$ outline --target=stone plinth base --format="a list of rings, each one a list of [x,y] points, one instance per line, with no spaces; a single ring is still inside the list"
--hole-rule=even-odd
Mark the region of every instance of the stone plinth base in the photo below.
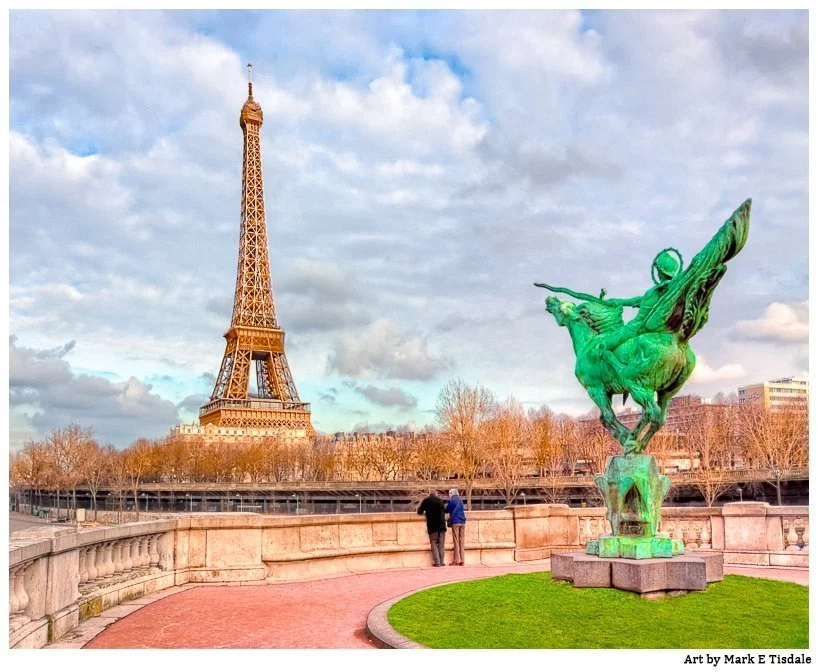
[[[709,582],[720,581],[723,577],[723,560],[720,552],[711,551],[700,554],[687,552],[680,556],[639,560],[619,558],[601,558],[580,552],[553,554],[551,559],[552,579],[570,581],[577,587],[610,587],[628,591],[652,598],[678,595],[695,590],[705,590]]]

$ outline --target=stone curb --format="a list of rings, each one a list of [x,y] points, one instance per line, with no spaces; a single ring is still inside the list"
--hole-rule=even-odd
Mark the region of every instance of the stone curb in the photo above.
[[[467,579],[458,579],[425,586],[421,588],[404,593],[383,602],[374,607],[368,614],[366,622],[366,631],[378,649],[424,649],[428,648],[398,633],[389,623],[387,616],[389,609],[395,604],[403,599],[420,592],[446,585],[483,580],[497,577],[476,577]]]
[[[366,632],[377,648],[382,649],[421,649],[428,648],[400,634],[389,624],[387,616],[389,609],[397,602],[413,594],[434,586],[429,586],[422,589],[408,592],[381,603],[368,612],[366,623]]]

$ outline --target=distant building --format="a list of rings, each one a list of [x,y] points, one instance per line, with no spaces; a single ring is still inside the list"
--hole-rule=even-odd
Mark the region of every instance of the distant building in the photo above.
[[[208,423],[203,425],[193,424],[181,424],[172,428],[169,433],[169,438],[208,443],[218,442],[223,443],[241,443],[257,441],[267,438],[276,438],[286,443],[304,442],[309,440],[307,431],[302,428],[269,427],[265,428],[257,427],[253,428],[233,427]]]
[[[700,422],[710,414],[715,413],[724,408],[725,404],[713,403],[696,395],[681,395],[671,399],[666,412],[665,423],[657,436],[680,437],[695,423]],[[690,470],[698,467],[698,458],[693,457],[679,445],[676,449],[667,445],[661,455],[656,455],[661,471],[665,473],[671,473]],[[642,411],[638,408],[627,408],[616,414],[618,420],[631,429],[641,420]],[[580,420],[580,425],[598,424],[598,420],[595,416]]]
[[[805,378],[790,377],[768,381],[739,388],[738,395],[740,403],[763,403],[765,408],[775,411],[795,405],[807,405],[809,401],[809,380]]]
[[[701,419],[705,414],[711,413],[725,405],[712,403],[696,395],[683,395],[671,399],[666,412],[665,422],[661,431],[666,433],[670,432],[674,433],[682,431],[689,427],[691,423]],[[640,421],[642,413],[641,409],[629,407],[616,414],[617,419],[631,429]],[[580,420],[581,424],[598,422],[596,416]]]

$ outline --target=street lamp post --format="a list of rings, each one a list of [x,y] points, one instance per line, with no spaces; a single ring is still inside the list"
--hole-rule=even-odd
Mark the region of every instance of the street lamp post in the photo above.
[[[239,512],[243,512],[243,503],[242,494],[240,493],[238,493],[239,505]]]
[[[185,498],[186,496],[189,506],[189,512],[192,513],[192,500],[191,495],[190,493],[186,493]]]
[[[743,502],[743,497],[742,492],[743,492],[741,487],[737,487],[738,492],[740,497],[740,502]]]
[[[362,513],[362,501],[360,493],[357,493],[356,496],[358,498],[359,502],[359,513]]]
[[[523,499],[523,502],[525,506],[526,504],[526,494],[524,491],[520,493]]]
[[[145,505],[145,512],[148,512],[148,495],[147,493],[143,493],[142,495],[144,499]]]

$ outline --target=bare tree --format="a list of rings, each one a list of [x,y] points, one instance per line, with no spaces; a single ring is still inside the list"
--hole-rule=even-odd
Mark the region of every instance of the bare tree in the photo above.
[[[808,433],[808,409],[804,406],[795,404],[791,407],[773,411],[760,404],[745,404],[738,409],[737,414],[740,419],[739,433],[748,458],[754,467],[766,471],[770,476],[768,482],[775,488],[777,504],[782,506],[781,483],[784,476],[790,469],[807,465],[809,452]]]
[[[148,439],[139,438],[122,454],[124,472],[128,480],[129,488],[132,493],[137,520],[139,519],[139,510],[138,497],[139,487],[144,478],[149,475],[150,471],[156,463],[156,444]]]
[[[712,506],[718,497],[733,486],[730,476],[731,450],[729,429],[727,420],[729,411],[725,409],[715,409],[700,416],[696,422],[690,424],[681,440],[681,444],[691,461],[695,465],[696,477],[695,486],[701,494],[707,506]]]
[[[497,408],[497,412],[487,423],[488,443],[490,447],[488,460],[493,478],[498,482],[507,507],[512,504],[520,488],[520,484],[525,472],[526,457],[531,451],[531,426],[522,405],[515,398],[511,397]]]
[[[313,441],[312,446],[313,461],[315,474],[316,479],[322,481],[331,481],[336,479],[336,471],[338,463],[334,445],[324,437],[319,437]]]
[[[109,454],[109,486],[110,492],[116,496],[117,506],[117,523],[122,522],[122,515],[125,499],[129,484],[129,478],[128,471],[126,467],[126,455],[120,451],[115,451]]]
[[[87,486],[91,495],[94,520],[97,521],[97,495],[101,486],[110,479],[113,456],[115,450],[112,445],[102,447],[95,440],[89,447],[81,468],[81,479]]]
[[[42,507],[42,490],[48,487],[54,482],[55,468],[50,451],[45,441],[36,441],[28,440],[24,445],[22,449],[11,457],[10,464],[10,477],[29,489],[28,502],[33,505],[35,492],[37,493],[38,503]]]
[[[81,467],[90,447],[94,441],[93,430],[89,427],[82,427],[73,423],[65,427],[52,429],[46,440],[54,462],[58,483],[58,516],[59,514],[59,485],[64,485],[67,491],[71,491],[72,499],[67,504],[67,515],[70,515],[69,506],[76,511],[76,486],[82,478],[82,472]]]
[[[452,437],[455,450],[453,455],[457,470],[466,482],[467,509],[472,509],[472,491],[475,478],[486,463],[485,432],[487,423],[494,415],[496,403],[492,394],[487,388],[479,385],[470,386],[459,378],[451,381],[441,390],[437,399],[436,412],[438,422],[442,429]]]
[[[447,475],[453,470],[450,443],[445,436],[438,432],[426,432],[415,439],[413,446],[413,474],[421,480],[435,480]]]
[[[546,405],[540,408],[531,411],[529,415],[531,426],[531,457],[540,477],[544,477],[552,461],[552,457],[555,452],[556,441],[555,432],[555,415]]]
[[[566,488],[565,473],[567,466],[567,446],[574,442],[573,421],[569,416],[557,416],[545,406],[531,413],[532,445],[532,455],[544,485],[544,492],[547,503],[559,503],[563,501]]]

